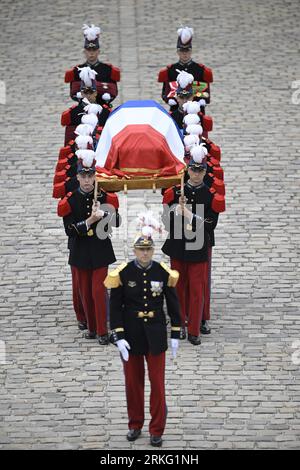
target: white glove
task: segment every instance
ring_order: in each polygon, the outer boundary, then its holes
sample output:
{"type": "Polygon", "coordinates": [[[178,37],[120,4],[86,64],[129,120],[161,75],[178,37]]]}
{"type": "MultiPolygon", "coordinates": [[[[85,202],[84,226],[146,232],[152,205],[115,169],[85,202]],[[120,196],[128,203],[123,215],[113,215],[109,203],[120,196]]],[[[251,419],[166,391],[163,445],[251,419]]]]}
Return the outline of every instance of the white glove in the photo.
{"type": "Polygon", "coordinates": [[[172,98],[171,97],[168,101],[168,105],[171,106],[176,106],[178,104],[176,100],[172,98]]]}
{"type": "Polygon", "coordinates": [[[95,212],[95,216],[100,217],[98,218],[103,218],[105,214],[103,210],[99,209],[98,208],[95,212]]]}
{"type": "Polygon", "coordinates": [[[175,339],[171,338],[171,344],[172,354],[173,358],[176,358],[178,348],[179,344],[179,340],[177,339],[175,339]]]}
{"type": "Polygon", "coordinates": [[[102,99],[105,101],[109,101],[111,99],[111,95],[109,93],[105,93],[102,95],[102,99]]]}
{"type": "Polygon", "coordinates": [[[206,102],[204,99],[200,99],[199,102],[200,106],[204,106],[205,107],[207,103],[206,102]]]}
{"type": "Polygon", "coordinates": [[[124,361],[128,361],[129,357],[129,355],[128,351],[130,348],[130,347],[127,341],[123,339],[116,341],[116,344],[122,357],[124,361]]]}

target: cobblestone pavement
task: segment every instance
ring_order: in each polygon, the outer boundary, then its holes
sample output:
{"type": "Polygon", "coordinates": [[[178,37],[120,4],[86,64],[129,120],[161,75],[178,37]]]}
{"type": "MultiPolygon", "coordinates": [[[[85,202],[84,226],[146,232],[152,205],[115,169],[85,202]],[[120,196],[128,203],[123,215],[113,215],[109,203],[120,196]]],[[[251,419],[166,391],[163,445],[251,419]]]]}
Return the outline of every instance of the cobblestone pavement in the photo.
{"type": "MultiPolygon", "coordinates": [[[[168,352],[167,365],[168,420],[163,448],[193,449],[248,448],[253,449],[300,448],[300,386],[299,343],[300,337],[299,300],[299,198],[299,116],[300,104],[292,104],[293,82],[300,79],[299,46],[299,0],[212,0],[191,0],[171,4],[166,0],[133,0],[92,2],[88,7],[80,0],[37,1],[1,0],[1,78],[7,86],[7,105],[1,104],[1,131],[2,175],[1,212],[4,216],[1,232],[1,348],[6,350],[6,363],[2,353],[0,409],[1,417],[0,448],[65,449],[148,449],[147,426],[141,439],[130,445],[124,438],[127,427],[123,376],[117,351],[113,346],[101,347],[94,341],[86,342],[77,329],[71,303],[70,271],[67,262],[66,238],[56,214],[56,202],[51,198],[53,173],[58,151],[64,139],[59,114],[71,104],[63,78],[65,69],[79,62],[81,57],[81,27],[83,22],[92,21],[103,26],[104,58],[121,67],[123,71],[119,103],[132,98],[159,98],[160,86],[155,82],[158,70],[175,59],[176,29],[183,20],[195,28],[194,57],[213,68],[215,80],[209,112],[214,118],[213,140],[222,147],[227,189],[227,212],[220,217],[213,266],[212,334],[197,348],[182,341],[178,358],[173,362],[168,352]]],[[[128,215],[128,226],[124,224],[114,243],[119,261],[131,254],[127,244],[136,229],[131,223],[141,203],[160,211],[160,194],[135,192],[122,199],[122,213],[128,215]]]]}

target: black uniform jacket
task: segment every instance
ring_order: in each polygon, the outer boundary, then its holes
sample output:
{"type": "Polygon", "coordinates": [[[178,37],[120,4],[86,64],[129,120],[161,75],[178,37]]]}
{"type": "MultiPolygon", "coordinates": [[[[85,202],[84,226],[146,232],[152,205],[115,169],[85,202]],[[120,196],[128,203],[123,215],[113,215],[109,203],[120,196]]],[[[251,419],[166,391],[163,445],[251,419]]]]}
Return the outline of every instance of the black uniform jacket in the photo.
{"type": "Polygon", "coordinates": [[[145,270],[134,260],[126,265],[119,273],[119,286],[111,288],[110,301],[110,324],[112,331],[112,341],[115,342],[120,339],[126,339],[131,347],[130,354],[158,354],[167,350],[167,322],[163,307],[163,301],[165,296],[168,314],[171,320],[171,338],[180,338],[180,310],[174,282],[170,281],[172,274],[176,274],[178,280],[178,273],[154,261],[145,270]],[[154,286],[153,282],[159,283],[154,286]]]}
{"type": "Polygon", "coordinates": [[[163,200],[164,206],[163,215],[162,219],[166,229],[170,233],[162,248],[163,252],[172,258],[188,262],[205,262],[208,258],[208,247],[215,245],[214,232],[218,219],[218,213],[212,210],[211,206],[213,195],[204,183],[197,187],[191,186],[188,182],[184,186],[184,194],[187,200],[187,207],[194,215],[191,222],[181,215],[176,215],[175,206],[178,204],[180,195],[180,186],[175,186],[165,191],[163,200]],[[196,208],[197,204],[203,204],[205,222],[201,221],[197,216],[202,216],[196,208]],[[203,241],[202,248],[199,247],[199,240],[203,241]],[[179,229],[174,230],[174,222],[179,229]],[[193,249],[193,244],[195,244],[195,249],[193,249]],[[203,235],[201,237],[200,230],[203,235]],[[197,232],[197,240],[195,238],[197,232]]]}
{"type": "Polygon", "coordinates": [[[184,112],[179,109],[179,107],[176,108],[175,105],[171,111],[170,110],[170,115],[172,118],[176,123],[179,128],[179,129],[183,129],[183,119],[185,115],[184,112]]]}
{"type": "Polygon", "coordinates": [[[176,123],[179,128],[179,129],[183,129],[183,119],[185,114],[177,107],[173,106],[172,108],[174,108],[170,111],[170,115],[172,118],[176,123]]]}
{"type": "Polygon", "coordinates": [[[83,193],[79,188],[70,195],[70,193],[60,201],[59,205],[63,206],[65,213],[68,212],[63,218],[65,230],[69,238],[68,247],[70,251],[69,258],[69,264],[78,268],[85,269],[95,269],[106,266],[116,261],[111,241],[111,227],[114,226],[118,227],[121,223],[117,208],[117,196],[113,193],[107,193],[102,191],[98,198],[102,210],[106,211],[103,219],[93,225],[88,229],[85,221],[91,214],[93,202],[93,192],[89,193],[83,193]],[[106,237],[103,239],[98,238],[95,230],[100,223],[106,237]]]}

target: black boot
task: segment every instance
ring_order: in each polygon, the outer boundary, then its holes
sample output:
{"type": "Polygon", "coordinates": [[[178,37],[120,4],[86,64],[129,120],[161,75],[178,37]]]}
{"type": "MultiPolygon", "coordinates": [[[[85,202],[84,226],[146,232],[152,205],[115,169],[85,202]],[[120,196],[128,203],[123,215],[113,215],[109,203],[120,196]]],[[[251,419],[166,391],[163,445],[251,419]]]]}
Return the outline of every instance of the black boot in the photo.
{"type": "Polygon", "coordinates": [[[96,338],[96,334],[97,333],[88,331],[82,336],[86,339],[94,339],[96,338]]]}
{"type": "Polygon", "coordinates": [[[100,345],[108,345],[109,343],[109,338],[107,334],[99,336],[98,337],[98,341],[100,345]]]}
{"type": "Polygon", "coordinates": [[[129,430],[126,437],[128,441],[135,441],[141,434],[141,430],[139,429],[133,429],[129,430]]]}
{"type": "Polygon", "coordinates": [[[150,438],[150,444],[155,447],[161,447],[162,445],[162,440],[161,436],[155,436],[151,435],[150,438]]]}
{"type": "Polygon", "coordinates": [[[210,329],[208,321],[202,320],[200,330],[202,334],[209,334],[211,333],[211,329],[210,329]]]}
{"type": "Polygon", "coordinates": [[[79,322],[78,320],[78,326],[79,330],[86,330],[87,328],[87,323],[85,322],[79,322]]]}
{"type": "Polygon", "coordinates": [[[196,345],[200,345],[201,343],[201,341],[200,336],[195,336],[188,334],[188,340],[191,344],[196,345]]]}

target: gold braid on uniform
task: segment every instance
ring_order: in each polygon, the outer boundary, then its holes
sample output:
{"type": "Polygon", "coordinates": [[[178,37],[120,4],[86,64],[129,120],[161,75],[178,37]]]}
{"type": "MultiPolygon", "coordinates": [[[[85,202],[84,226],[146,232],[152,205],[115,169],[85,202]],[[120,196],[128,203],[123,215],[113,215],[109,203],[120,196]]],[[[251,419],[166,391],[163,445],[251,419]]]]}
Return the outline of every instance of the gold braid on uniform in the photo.
{"type": "Polygon", "coordinates": [[[127,265],[127,263],[125,262],[118,267],[109,273],[105,279],[104,282],[105,287],[109,289],[114,288],[116,288],[122,285],[121,280],[119,274],[127,265]]]}
{"type": "Polygon", "coordinates": [[[176,270],[172,270],[166,263],[162,262],[160,262],[161,267],[167,271],[169,275],[168,283],[168,287],[175,287],[178,281],[179,277],[179,272],[176,270]]]}

